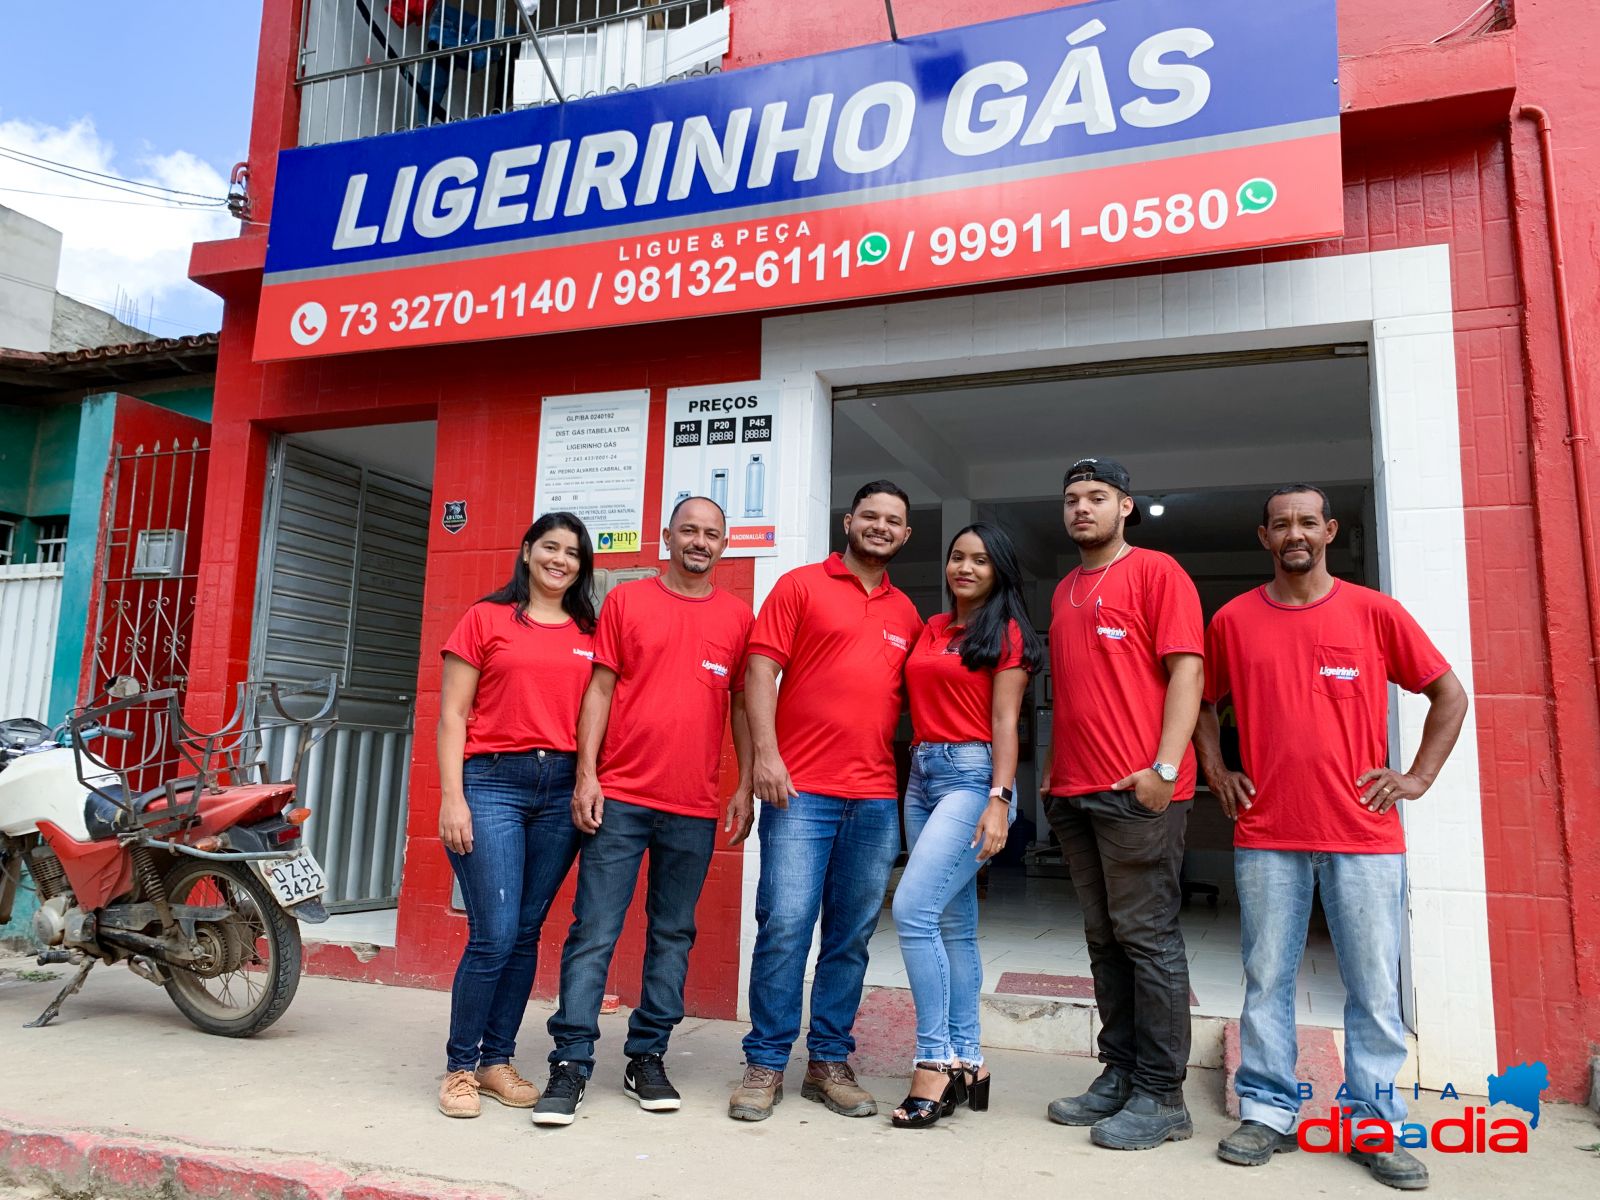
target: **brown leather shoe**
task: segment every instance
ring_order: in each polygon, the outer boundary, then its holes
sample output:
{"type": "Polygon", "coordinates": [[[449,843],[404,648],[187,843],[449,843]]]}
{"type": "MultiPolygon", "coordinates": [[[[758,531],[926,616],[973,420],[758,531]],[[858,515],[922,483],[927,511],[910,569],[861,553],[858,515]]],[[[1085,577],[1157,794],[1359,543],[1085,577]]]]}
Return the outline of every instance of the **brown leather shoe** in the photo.
{"type": "Polygon", "coordinates": [[[852,1068],[847,1062],[825,1062],[813,1060],[809,1063],[802,1091],[803,1098],[822,1103],[831,1111],[845,1116],[863,1117],[876,1115],[878,1109],[874,1097],[858,1084],[852,1068]]]}
{"type": "Polygon", "coordinates": [[[731,1119],[747,1121],[761,1121],[770,1116],[774,1106],[783,1099],[783,1072],[749,1064],[745,1070],[741,1084],[729,1097],[729,1115],[731,1119]]]}
{"type": "Polygon", "coordinates": [[[506,1106],[516,1108],[532,1108],[540,1098],[540,1093],[536,1085],[522,1077],[510,1063],[500,1063],[478,1069],[475,1079],[480,1092],[490,1096],[506,1106]]]}
{"type": "Polygon", "coordinates": [[[462,1070],[447,1073],[442,1081],[438,1101],[438,1110],[449,1118],[474,1118],[480,1115],[479,1086],[471,1071],[462,1070]]]}

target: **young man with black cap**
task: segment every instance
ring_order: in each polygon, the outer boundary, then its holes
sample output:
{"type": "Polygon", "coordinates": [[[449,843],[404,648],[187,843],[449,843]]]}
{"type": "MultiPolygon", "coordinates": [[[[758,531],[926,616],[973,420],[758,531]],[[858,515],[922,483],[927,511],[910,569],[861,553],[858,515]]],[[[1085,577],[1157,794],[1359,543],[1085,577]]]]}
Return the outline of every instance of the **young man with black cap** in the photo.
{"type": "Polygon", "coordinates": [[[1099,1056],[1106,1068],[1084,1094],[1051,1102],[1047,1115],[1058,1124],[1091,1126],[1091,1141],[1105,1148],[1138,1150],[1193,1136],[1182,1090],[1190,1044],[1189,987],[1186,950],[1178,922],[1181,866],[1189,801],[1195,791],[1195,760],[1190,745],[1202,692],[1203,620],[1196,587],[1177,563],[1164,553],[1132,547],[1124,538],[1124,528],[1141,521],[1126,468],[1107,458],[1082,458],[1064,476],[1064,523],[1082,561],[1058,586],[1052,601],[1050,653],[1055,692],[1051,764],[1043,784],[1047,810],[1084,913],[1085,929],[1100,1019],[1099,1056]]]}

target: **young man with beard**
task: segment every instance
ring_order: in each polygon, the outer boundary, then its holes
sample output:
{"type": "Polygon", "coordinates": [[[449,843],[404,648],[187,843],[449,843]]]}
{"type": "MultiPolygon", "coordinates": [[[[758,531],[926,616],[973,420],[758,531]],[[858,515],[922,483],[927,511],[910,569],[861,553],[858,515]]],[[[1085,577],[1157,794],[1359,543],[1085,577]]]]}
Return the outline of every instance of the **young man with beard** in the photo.
{"type": "Polygon", "coordinates": [[[648,852],[646,941],[639,1003],[629,1019],[623,1091],[647,1111],[676,1111],[681,1101],[662,1064],[671,1031],[684,1016],[683,990],[695,929],[695,908],[711,861],[717,824],[719,763],[731,705],[740,781],[726,809],[725,829],[742,841],[751,821],[749,738],[741,686],[753,614],[748,604],[713,585],[710,573],[727,545],[722,508],[708,498],[692,497],[677,503],[662,534],[670,559],[665,575],[620,585],[606,597],[593,641],[594,671],[582,702],[577,729],[578,760],[572,818],[583,836],[572,922],[562,953],[559,1008],[547,1023],[554,1042],[549,1083],[531,1118],[536,1125],[570,1125],[592,1074],[605,981],[642,861],[648,852]]]}
{"type": "Polygon", "coordinates": [[[903,664],[923,625],[909,598],[890,583],[886,568],[910,537],[908,496],[897,484],[882,480],[861,486],[844,521],[846,551],[782,576],[764,603],[751,642],[745,692],[754,748],[754,794],[763,804],[759,824],[761,870],[756,907],[758,928],[748,995],[753,1027],[743,1041],[747,1070],[729,1102],[730,1118],[763,1121],[783,1095],[783,1073],[800,1028],[806,963],[820,911],[822,935],[811,994],[808,1063],[802,1095],[844,1116],[863,1117],[877,1113],[876,1100],[858,1083],[847,1060],[868,957],[866,945],[875,927],[900,841],[893,737],[903,704],[903,664]]]}
{"type": "Polygon", "coordinates": [[[1124,528],[1141,520],[1125,467],[1109,459],[1085,458],[1073,464],[1064,479],[1064,523],[1081,556],[1081,564],[1059,583],[1052,601],[1050,655],[1056,693],[1052,731],[1054,756],[1044,786],[1047,816],[1059,840],[1082,910],[1100,1020],[1099,1057],[1106,1067],[1085,1094],[1051,1102],[1047,1114],[1056,1123],[1091,1127],[1091,1141],[1105,1148],[1138,1150],[1193,1136],[1182,1090],[1190,1044],[1189,988],[1186,949],[1178,923],[1181,866],[1189,804],[1195,789],[1194,756],[1190,746],[1202,688],[1203,621],[1195,585],[1172,558],[1125,542],[1124,528]]]}
{"type": "MultiPolygon", "coordinates": [[[[1389,596],[1332,577],[1325,555],[1339,528],[1324,492],[1310,484],[1293,484],[1268,497],[1257,537],[1274,558],[1273,580],[1222,607],[1208,629],[1208,675],[1195,746],[1211,788],[1235,826],[1235,863],[1246,985],[1241,1031],[1241,1063],[1234,1082],[1244,1121],[1218,1145],[1219,1158],[1241,1165],[1262,1166],[1280,1151],[1293,1149],[1300,1101],[1296,1080],[1295,988],[1315,889],[1320,895],[1345,988],[1345,1079],[1350,1095],[1340,1103],[1353,1120],[1376,1119],[1399,1125],[1407,1110],[1393,1083],[1407,1055],[1399,1000],[1405,842],[1397,802],[1418,799],[1430,788],[1454,746],[1469,704],[1449,665],[1409,614],[1389,596]],[[1415,760],[1404,775],[1388,768],[1388,684],[1426,695],[1430,705],[1415,760]],[[1216,705],[1231,695],[1238,721],[1242,771],[1231,771],[1222,759],[1216,705]]],[[[1410,1191],[1428,1186],[1427,1168],[1398,1145],[1392,1152],[1349,1151],[1381,1183],[1410,1191]]]]}

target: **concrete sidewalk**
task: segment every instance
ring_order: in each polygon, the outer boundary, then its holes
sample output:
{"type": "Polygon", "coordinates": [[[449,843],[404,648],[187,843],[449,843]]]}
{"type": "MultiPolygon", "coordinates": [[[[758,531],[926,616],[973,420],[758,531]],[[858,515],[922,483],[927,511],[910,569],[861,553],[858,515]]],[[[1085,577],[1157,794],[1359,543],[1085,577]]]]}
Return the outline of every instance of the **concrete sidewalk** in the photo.
{"type": "MultiPolygon", "coordinates": [[[[790,1096],[768,1122],[748,1126],[725,1118],[725,1098],[740,1076],[739,1026],[725,1022],[687,1020],[674,1038],[668,1066],[686,1101],[678,1114],[644,1114],[619,1091],[624,1017],[604,1017],[599,1070],[577,1123],[564,1130],[535,1130],[525,1113],[488,1103],[477,1121],[448,1121],[434,1110],[448,1009],[448,994],[307,977],[286,1017],[254,1041],[211,1038],[191,1028],[161,991],[121,969],[97,968],[54,1026],[23,1030],[62,982],[18,979],[32,960],[0,960],[0,1149],[9,1130],[90,1130],[124,1142],[179,1142],[170,1156],[236,1154],[258,1163],[286,1157],[343,1172],[348,1181],[376,1171],[388,1178],[422,1177],[413,1194],[440,1195],[447,1180],[459,1196],[517,1191],[535,1196],[816,1198],[1005,1195],[1008,1200],[1081,1194],[1261,1198],[1286,1194],[1391,1195],[1339,1155],[1297,1153],[1255,1170],[1227,1166],[1213,1157],[1215,1141],[1233,1127],[1224,1111],[1220,1071],[1193,1070],[1188,1090],[1197,1136],[1144,1154],[1108,1152],[1090,1146],[1085,1131],[1050,1126],[1043,1114],[1048,1099],[1083,1088],[1099,1070],[1092,1059],[1011,1051],[991,1055],[995,1091],[991,1112],[960,1114],[929,1131],[895,1131],[884,1117],[849,1121],[799,1098],[803,1061],[789,1067],[790,1096]]],[[[1600,1141],[1600,1130],[1588,1109],[1547,1104],[1528,1155],[1426,1155],[1439,1197],[1600,1194],[1600,1158],[1577,1149],[1600,1141]]],[[[543,1083],[546,1009],[534,1004],[524,1025],[520,1067],[543,1083]]],[[[1459,1115],[1465,1103],[1425,1098],[1412,1106],[1414,1121],[1459,1115]]],[[[903,1093],[903,1077],[867,1079],[886,1111],[903,1093]]],[[[270,1189],[287,1195],[381,1194],[347,1187],[343,1193],[270,1189]]]]}

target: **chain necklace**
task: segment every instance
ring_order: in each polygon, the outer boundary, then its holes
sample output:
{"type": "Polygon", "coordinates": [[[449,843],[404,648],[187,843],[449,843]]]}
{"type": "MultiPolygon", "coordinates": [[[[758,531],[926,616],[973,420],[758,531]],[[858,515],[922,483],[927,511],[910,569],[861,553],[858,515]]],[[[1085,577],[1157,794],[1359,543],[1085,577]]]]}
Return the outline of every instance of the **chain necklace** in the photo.
{"type": "MultiPolygon", "coordinates": [[[[1112,568],[1131,547],[1131,544],[1125,542],[1110,562],[1104,568],[1099,571],[1099,577],[1083,601],[1076,601],[1075,596],[1076,577],[1069,586],[1069,603],[1075,609],[1080,608],[1091,599],[1112,568]]],[[[1082,572],[1081,567],[1076,570],[1080,576],[1082,572]]]]}

